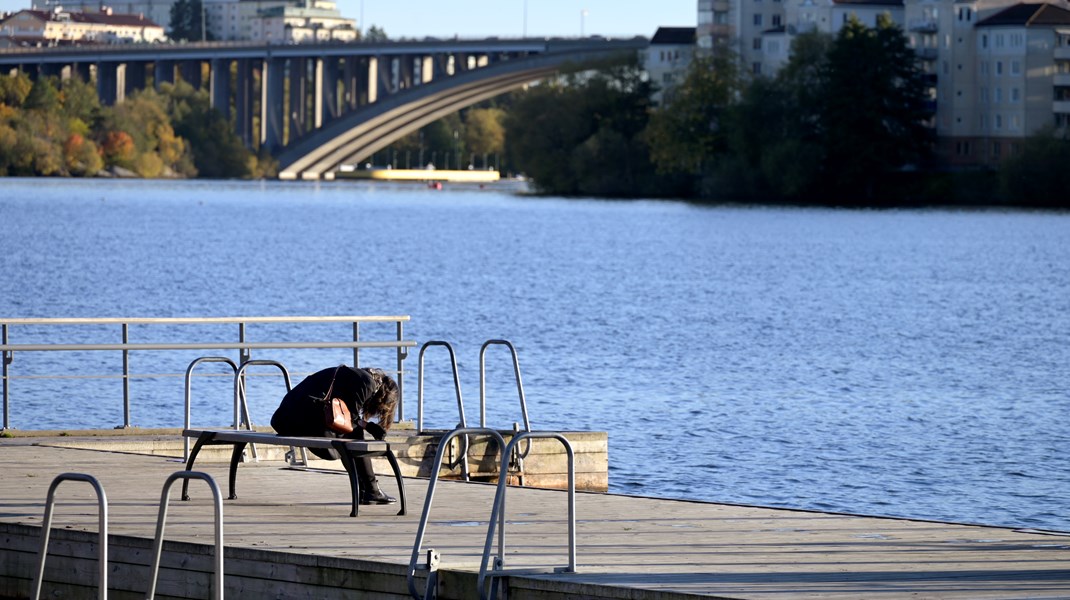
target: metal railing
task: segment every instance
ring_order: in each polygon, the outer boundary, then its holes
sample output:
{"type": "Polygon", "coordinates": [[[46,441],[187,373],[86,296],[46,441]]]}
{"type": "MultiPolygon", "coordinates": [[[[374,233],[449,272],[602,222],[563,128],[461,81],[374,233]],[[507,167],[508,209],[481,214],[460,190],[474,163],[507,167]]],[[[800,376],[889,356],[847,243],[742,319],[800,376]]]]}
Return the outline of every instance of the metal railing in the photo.
{"type": "Polygon", "coordinates": [[[33,584],[33,600],[38,600],[41,596],[45,573],[45,566],[48,550],[55,500],[56,491],[60,483],[64,481],[82,481],[90,484],[96,493],[98,502],[98,596],[101,600],[107,599],[108,583],[108,503],[106,494],[102,486],[96,478],[90,475],[81,473],[62,473],[54,478],[49,488],[46,499],[46,505],[42,525],[42,538],[38,565],[33,584]]]}
{"type": "Polygon", "coordinates": [[[415,342],[404,339],[404,323],[409,320],[409,316],[294,316],[290,317],[212,317],[190,318],[65,318],[43,319],[22,318],[0,319],[0,363],[2,367],[3,417],[2,431],[11,428],[11,381],[20,378],[121,378],[123,382],[123,422],[121,428],[131,428],[130,409],[131,404],[130,381],[137,376],[130,372],[130,352],[203,350],[218,351],[233,350],[239,353],[237,364],[248,363],[253,350],[353,349],[353,366],[360,366],[360,349],[395,349],[398,390],[398,420],[404,419],[403,402],[404,359],[415,342]],[[66,375],[55,373],[44,375],[12,375],[15,354],[38,352],[120,352],[122,357],[122,375],[66,375]],[[161,342],[135,343],[130,341],[130,325],[162,326],[175,325],[238,325],[237,340],[217,342],[161,342]],[[117,326],[121,343],[10,343],[16,327],[50,327],[61,326],[117,326]],[[335,341],[297,341],[281,340],[249,341],[247,327],[251,324],[322,324],[326,323],[352,323],[352,339],[335,341]],[[394,323],[396,333],[391,339],[361,340],[360,325],[369,323],[394,323]]]}

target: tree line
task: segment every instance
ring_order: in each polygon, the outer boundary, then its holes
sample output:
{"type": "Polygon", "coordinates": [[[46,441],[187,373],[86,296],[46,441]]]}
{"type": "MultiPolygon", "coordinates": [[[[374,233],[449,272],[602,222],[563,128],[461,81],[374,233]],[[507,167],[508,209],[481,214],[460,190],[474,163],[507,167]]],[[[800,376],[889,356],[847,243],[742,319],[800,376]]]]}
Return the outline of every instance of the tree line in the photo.
{"type": "Polygon", "coordinates": [[[723,50],[695,58],[683,83],[667,91],[663,106],[650,106],[651,84],[642,77],[638,65],[614,66],[566,76],[514,95],[504,122],[509,165],[531,177],[538,191],[549,194],[630,197],[680,197],[722,202],[763,202],[836,205],[992,204],[1065,207],[1066,169],[1058,166],[1070,158],[1070,139],[1048,128],[1024,140],[1019,154],[1004,161],[998,169],[951,170],[934,157],[933,108],[927,82],[901,29],[885,17],[872,28],[852,19],[837,35],[810,33],[796,37],[789,60],[775,77],[748,78],[739,72],[737,57],[723,50]]]}
{"type": "Polygon", "coordinates": [[[138,91],[116,106],[102,106],[93,86],[77,77],[61,80],[55,77],[43,77],[33,81],[24,73],[0,77],[0,175],[91,176],[106,173],[129,173],[144,177],[261,177],[275,174],[272,161],[245,148],[224,116],[210,107],[208,94],[183,82],[161,84],[159,92],[149,88],[138,91]]]}

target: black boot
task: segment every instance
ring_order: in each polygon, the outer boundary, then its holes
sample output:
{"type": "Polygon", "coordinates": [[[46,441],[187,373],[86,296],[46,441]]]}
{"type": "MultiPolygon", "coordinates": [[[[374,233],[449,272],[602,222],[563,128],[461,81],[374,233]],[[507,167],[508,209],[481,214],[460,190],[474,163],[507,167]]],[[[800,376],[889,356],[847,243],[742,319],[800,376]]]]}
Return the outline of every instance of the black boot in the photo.
{"type": "Polygon", "coordinates": [[[361,486],[361,491],[360,504],[364,505],[379,504],[379,505],[396,503],[396,499],[388,495],[381,490],[376,479],[372,479],[371,481],[361,486]]]}

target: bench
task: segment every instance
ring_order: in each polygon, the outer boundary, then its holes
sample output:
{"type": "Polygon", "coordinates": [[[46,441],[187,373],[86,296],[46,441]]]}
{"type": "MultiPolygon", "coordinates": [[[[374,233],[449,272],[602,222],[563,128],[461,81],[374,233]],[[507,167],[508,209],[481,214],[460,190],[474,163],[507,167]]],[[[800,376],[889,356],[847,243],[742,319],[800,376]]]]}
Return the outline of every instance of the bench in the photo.
{"type": "MultiPolygon", "coordinates": [[[[229,470],[229,499],[237,499],[235,483],[238,464],[242,457],[244,449],[248,444],[259,444],[285,446],[299,448],[336,449],[350,480],[352,499],[351,517],[357,517],[360,495],[360,486],[354,459],[366,457],[385,456],[391,465],[398,485],[400,509],[398,515],[406,515],[406,503],[404,485],[397,461],[388,443],[384,441],[320,437],[301,437],[276,435],[272,433],[229,429],[221,430],[196,430],[188,429],[183,431],[183,436],[197,439],[188,459],[186,469],[191,472],[201,447],[208,445],[229,445],[233,446],[229,470]]],[[[182,500],[188,500],[188,480],[183,483],[182,500]]]]}

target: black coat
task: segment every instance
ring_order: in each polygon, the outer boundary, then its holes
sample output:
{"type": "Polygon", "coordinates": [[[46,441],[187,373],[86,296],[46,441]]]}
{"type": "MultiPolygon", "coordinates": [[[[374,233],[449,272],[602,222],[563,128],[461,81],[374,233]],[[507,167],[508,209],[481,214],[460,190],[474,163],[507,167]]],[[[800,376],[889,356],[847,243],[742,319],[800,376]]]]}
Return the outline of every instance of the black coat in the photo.
{"type": "MultiPolygon", "coordinates": [[[[287,394],[271,418],[271,425],[278,434],[292,436],[339,437],[336,433],[327,428],[322,400],[330,387],[333,377],[334,381],[330,396],[342,399],[346,404],[354,421],[361,415],[361,409],[366,401],[376,390],[375,382],[368,372],[362,369],[342,365],[325,369],[308,376],[287,394]]],[[[314,455],[327,459],[338,459],[337,454],[332,450],[309,449],[314,455]]],[[[362,438],[363,430],[356,428],[348,437],[362,438]]]]}

